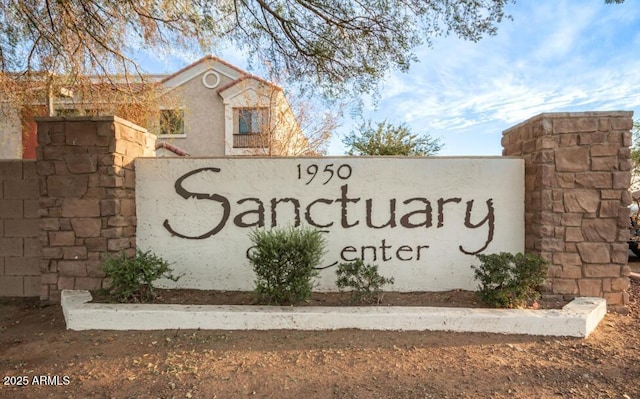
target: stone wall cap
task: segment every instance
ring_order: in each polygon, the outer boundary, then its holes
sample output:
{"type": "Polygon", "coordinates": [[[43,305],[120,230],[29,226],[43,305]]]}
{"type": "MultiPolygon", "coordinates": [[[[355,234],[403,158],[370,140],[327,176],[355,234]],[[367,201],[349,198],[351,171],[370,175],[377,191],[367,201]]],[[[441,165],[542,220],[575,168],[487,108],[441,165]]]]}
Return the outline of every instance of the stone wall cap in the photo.
{"type": "MultiPolygon", "coordinates": [[[[341,160],[374,158],[383,159],[423,160],[441,160],[445,159],[460,160],[468,159],[471,160],[480,160],[484,159],[491,160],[500,160],[504,159],[521,160],[525,158],[521,156],[504,156],[500,155],[480,156],[467,156],[463,155],[457,156],[354,156],[345,155],[311,156],[263,156],[241,155],[234,155],[232,156],[193,156],[189,157],[190,160],[205,159],[286,159],[308,159],[313,160],[341,159],[341,160]]],[[[166,156],[161,158],[169,159],[173,158],[180,159],[185,159],[181,156],[166,156]]],[[[152,156],[138,157],[152,159],[157,158],[152,156]]]]}
{"type": "Polygon", "coordinates": [[[44,117],[36,117],[33,119],[37,122],[53,122],[76,121],[101,122],[116,122],[144,133],[148,133],[147,129],[146,129],[127,120],[116,116],[77,116],[73,117],[48,116],[44,117]]]}
{"type": "Polygon", "coordinates": [[[586,111],[584,112],[559,112],[541,113],[526,120],[503,131],[503,135],[507,134],[507,133],[524,125],[532,123],[544,119],[572,118],[589,117],[623,117],[632,118],[634,111],[586,111]]]}

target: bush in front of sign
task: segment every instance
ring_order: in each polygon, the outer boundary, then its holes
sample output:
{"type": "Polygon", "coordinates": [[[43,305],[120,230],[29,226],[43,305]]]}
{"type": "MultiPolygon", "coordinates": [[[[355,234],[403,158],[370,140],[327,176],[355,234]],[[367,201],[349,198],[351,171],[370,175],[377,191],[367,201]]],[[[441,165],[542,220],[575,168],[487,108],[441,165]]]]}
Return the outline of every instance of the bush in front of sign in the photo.
{"type": "Polygon", "coordinates": [[[176,282],[181,276],[173,276],[171,267],[167,261],[149,251],[145,252],[138,249],[134,257],[129,257],[123,252],[117,257],[110,257],[105,260],[103,264],[103,269],[106,275],[111,281],[110,285],[106,292],[110,297],[119,302],[149,302],[155,298],[155,294],[153,290],[153,282],[162,277],[169,279],[176,282]]]}
{"type": "Polygon", "coordinates": [[[365,303],[379,303],[382,297],[382,286],[394,283],[394,279],[381,276],[378,272],[378,266],[364,263],[360,258],[352,262],[344,263],[339,264],[336,272],[337,276],[336,284],[339,289],[351,289],[351,301],[365,303]]]}
{"type": "Polygon", "coordinates": [[[257,229],[250,233],[250,238],[254,246],[249,254],[249,259],[256,276],[255,291],[262,300],[275,305],[291,304],[297,304],[310,298],[313,286],[313,278],[319,274],[316,268],[321,262],[326,242],[320,231],[307,228],[291,228],[264,230],[257,229]]]}
{"type": "Polygon", "coordinates": [[[547,276],[548,262],[541,257],[531,254],[514,254],[502,252],[498,254],[482,255],[476,255],[481,262],[481,266],[471,266],[475,271],[475,279],[480,282],[478,296],[486,303],[495,307],[520,308],[540,298],[540,288],[547,276]]]}

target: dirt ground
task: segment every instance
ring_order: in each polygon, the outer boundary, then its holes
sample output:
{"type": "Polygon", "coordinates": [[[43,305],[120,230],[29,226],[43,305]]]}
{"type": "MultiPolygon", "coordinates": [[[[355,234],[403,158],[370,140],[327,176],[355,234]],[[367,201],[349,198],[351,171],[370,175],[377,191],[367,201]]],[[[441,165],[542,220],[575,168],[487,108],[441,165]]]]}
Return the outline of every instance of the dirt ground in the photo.
{"type": "Polygon", "coordinates": [[[586,339],[468,333],[428,332],[378,332],[351,330],[304,332],[286,330],[266,332],[180,330],[144,332],[91,331],[91,332],[66,331],[60,306],[43,306],[36,300],[0,300],[0,398],[390,398],[640,398],[640,283],[633,282],[628,314],[609,313],[593,334],[586,339]]]}
{"type": "MultiPolygon", "coordinates": [[[[313,292],[310,299],[296,304],[295,306],[415,306],[448,307],[488,308],[491,307],[481,301],[473,291],[453,290],[441,292],[384,292],[379,297],[365,302],[352,300],[349,292],[313,292]]],[[[166,304],[215,305],[264,305],[268,303],[256,296],[253,292],[241,291],[208,291],[188,289],[154,289],[155,297],[153,303],[166,304]]],[[[571,298],[564,298],[560,296],[544,297],[534,301],[529,301],[525,307],[531,309],[560,309],[569,302],[571,298]]],[[[105,303],[114,302],[111,298],[99,293],[93,292],[93,303],[105,303]]],[[[135,297],[131,302],[139,302],[135,297]]]]}

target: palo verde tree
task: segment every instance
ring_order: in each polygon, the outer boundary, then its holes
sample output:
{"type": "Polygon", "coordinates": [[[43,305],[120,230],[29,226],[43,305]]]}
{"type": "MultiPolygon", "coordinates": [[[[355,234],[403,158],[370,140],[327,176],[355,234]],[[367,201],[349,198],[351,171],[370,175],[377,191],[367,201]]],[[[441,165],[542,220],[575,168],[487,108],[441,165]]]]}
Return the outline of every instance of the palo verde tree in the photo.
{"type": "Polygon", "coordinates": [[[411,156],[425,156],[434,155],[442,149],[443,145],[438,138],[433,138],[428,134],[413,134],[410,128],[404,124],[396,126],[389,123],[385,120],[376,124],[376,127],[372,126],[371,121],[363,122],[360,127],[343,138],[343,143],[349,148],[348,155],[376,155],[381,156],[388,155],[411,156]]]}
{"type": "Polygon", "coordinates": [[[344,93],[347,87],[358,93],[371,91],[389,69],[406,70],[415,58],[412,51],[419,44],[430,43],[433,37],[453,33],[462,38],[474,41],[495,33],[499,23],[505,18],[504,6],[514,0],[495,0],[461,1],[385,0],[366,2],[342,0],[330,1],[302,0],[246,0],[224,1],[189,0],[122,0],[0,0],[0,73],[47,73],[77,78],[85,75],[104,76],[118,74],[125,77],[140,72],[135,61],[127,56],[141,47],[161,55],[174,46],[208,52],[218,44],[226,42],[243,49],[260,62],[268,61],[278,70],[285,70],[288,76],[328,95],[344,93]]]}
{"type": "MultiPolygon", "coordinates": [[[[287,76],[331,97],[373,91],[389,69],[406,70],[415,59],[412,49],[421,44],[430,44],[434,37],[451,34],[473,41],[496,33],[498,24],[505,18],[505,6],[516,0],[387,0],[365,1],[336,0],[330,1],[306,0],[152,0],[0,0],[0,74],[9,74],[9,78],[35,72],[68,77],[67,85],[86,75],[103,76],[140,74],[137,63],[127,56],[141,47],[160,55],[175,47],[211,52],[222,41],[243,49],[261,63],[270,62],[276,70],[286,71],[287,76]]],[[[606,3],[622,3],[624,0],[605,0],[606,3]]]]}

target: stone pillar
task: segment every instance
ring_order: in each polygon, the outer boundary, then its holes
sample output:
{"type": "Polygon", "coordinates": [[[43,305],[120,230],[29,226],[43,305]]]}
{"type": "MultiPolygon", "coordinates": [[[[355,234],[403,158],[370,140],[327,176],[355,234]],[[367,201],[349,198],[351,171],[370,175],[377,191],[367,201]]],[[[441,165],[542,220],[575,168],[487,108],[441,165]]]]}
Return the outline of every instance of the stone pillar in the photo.
{"type": "Polygon", "coordinates": [[[102,270],[102,261],[105,255],[114,254],[124,251],[131,256],[135,250],[135,234],[136,228],[134,159],[139,156],[154,156],[155,137],[142,128],[116,117],[58,118],[36,118],[38,126],[37,173],[39,178],[41,227],[40,241],[42,245],[41,278],[41,299],[59,302],[61,289],[95,289],[103,286],[105,276],[102,270]]]}
{"type": "Polygon", "coordinates": [[[628,302],[629,268],[627,264],[628,254],[629,217],[631,165],[630,156],[632,112],[582,112],[541,114],[503,132],[503,156],[522,156],[525,160],[525,250],[540,255],[551,262],[546,290],[553,294],[573,296],[603,296],[610,305],[623,305],[628,302]]]}

